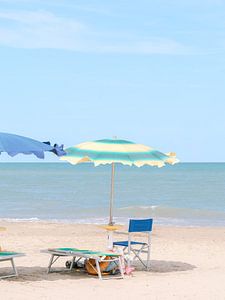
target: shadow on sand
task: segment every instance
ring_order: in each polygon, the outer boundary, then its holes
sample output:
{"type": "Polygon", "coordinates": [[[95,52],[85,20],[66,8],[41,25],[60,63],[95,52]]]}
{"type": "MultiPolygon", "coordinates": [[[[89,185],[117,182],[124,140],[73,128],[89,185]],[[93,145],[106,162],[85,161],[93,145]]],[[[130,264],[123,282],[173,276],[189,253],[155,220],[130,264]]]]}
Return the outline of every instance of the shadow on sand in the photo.
{"type": "MultiPolygon", "coordinates": [[[[19,276],[10,278],[3,280],[19,282],[46,281],[52,281],[74,279],[88,279],[92,278],[94,279],[98,277],[88,275],[85,271],[81,270],[74,270],[70,271],[59,267],[53,270],[56,271],[47,275],[46,271],[46,267],[34,266],[30,267],[18,267],[19,276]]],[[[178,261],[151,260],[149,273],[167,273],[172,272],[187,271],[192,270],[196,268],[196,266],[186,263],[178,261]]],[[[143,267],[140,262],[135,262],[135,272],[147,272],[143,267]]],[[[1,268],[1,274],[10,273],[12,269],[6,268],[1,268]]]]}
{"type": "MultiPolygon", "coordinates": [[[[196,266],[183,262],[178,261],[174,261],[156,260],[151,260],[150,263],[150,267],[149,272],[158,273],[167,273],[172,272],[187,271],[192,270],[196,268],[196,266]]],[[[140,262],[135,262],[135,264],[134,265],[137,271],[143,271],[145,270],[143,266],[140,262]]]]}

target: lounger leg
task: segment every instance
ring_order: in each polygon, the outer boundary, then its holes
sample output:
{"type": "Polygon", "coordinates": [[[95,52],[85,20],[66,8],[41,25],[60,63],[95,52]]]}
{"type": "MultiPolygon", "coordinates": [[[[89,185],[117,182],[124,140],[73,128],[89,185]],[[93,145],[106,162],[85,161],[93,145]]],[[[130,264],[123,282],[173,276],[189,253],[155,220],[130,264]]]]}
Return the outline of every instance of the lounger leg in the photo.
{"type": "Polygon", "coordinates": [[[100,280],[102,280],[102,276],[100,268],[99,262],[96,258],[95,263],[96,261],[96,266],[98,274],[100,280]]]}
{"type": "Polygon", "coordinates": [[[15,276],[18,276],[18,273],[15,265],[14,262],[13,258],[11,258],[11,262],[12,266],[15,276]]]}
{"type": "Polygon", "coordinates": [[[72,259],[71,264],[69,270],[70,268],[70,272],[72,270],[74,262],[75,262],[76,257],[74,256],[72,259]]]}
{"type": "Polygon", "coordinates": [[[120,273],[121,273],[121,277],[124,278],[124,273],[122,263],[122,258],[120,257],[118,258],[120,273]]]}
{"type": "Polygon", "coordinates": [[[53,263],[54,255],[53,253],[51,256],[47,270],[47,274],[51,272],[51,267],[53,263]]]}
{"type": "Polygon", "coordinates": [[[4,260],[5,261],[10,261],[12,266],[13,271],[12,274],[0,276],[0,279],[8,278],[18,276],[18,273],[15,265],[14,262],[13,258],[9,258],[4,260]]]}

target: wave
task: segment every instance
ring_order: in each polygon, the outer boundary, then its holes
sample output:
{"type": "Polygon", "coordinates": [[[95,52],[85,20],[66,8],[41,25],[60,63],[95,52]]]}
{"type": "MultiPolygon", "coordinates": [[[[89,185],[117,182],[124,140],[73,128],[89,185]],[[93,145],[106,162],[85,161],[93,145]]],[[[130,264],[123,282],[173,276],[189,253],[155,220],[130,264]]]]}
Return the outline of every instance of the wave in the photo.
{"type": "MultiPolygon", "coordinates": [[[[163,206],[151,205],[153,206],[131,206],[123,207],[115,209],[114,217],[114,221],[118,224],[128,224],[129,218],[153,218],[155,224],[159,225],[174,226],[185,226],[189,227],[196,226],[225,226],[225,212],[214,211],[210,210],[205,210],[185,208],[178,208],[163,206]]],[[[109,219],[108,215],[97,216],[97,214],[94,216],[83,216],[77,215],[74,217],[70,217],[66,218],[62,217],[54,218],[39,218],[35,217],[27,218],[1,218],[0,221],[13,222],[42,222],[53,223],[76,224],[94,224],[99,225],[108,223],[109,219]]]]}
{"type": "MultiPolygon", "coordinates": [[[[128,224],[128,220],[131,218],[153,218],[155,224],[163,225],[184,226],[225,226],[225,211],[219,211],[203,209],[183,208],[158,205],[152,205],[148,206],[144,205],[138,206],[127,206],[114,209],[114,221],[119,224],[128,224]]],[[[2,216],[1,221],[12,222],[39,222],[60,223],[64,223],[68,224],[72,223],[81,224],[107,224],[109,219],[108,216],[108,210],[104,208],[95,208],[80,210],[77,209],[76,214],[60,213],[52,214],[52,216],[47,216],[39,210],[40,215],[33,215],[30,213],[29,217],[21,215],[19,218],[20,213],[18,211],[18,216],[2,216]]]]}
{"type": "Polygon", "coordinates": [[[207,210],[203,209],[181,208],[165,206],[153,205],[149,206],[132,206],[122,207],[117,209],[118,215],[126,215],[134,217],[144,217],[167,218],[173,218],[177,219],[182,218],[183,219],[189,218],[193,219],[194,218],[198,219],[199,218],[216,219],[216,218],[225,220],[225,211],[223,211],[207,210]]]}

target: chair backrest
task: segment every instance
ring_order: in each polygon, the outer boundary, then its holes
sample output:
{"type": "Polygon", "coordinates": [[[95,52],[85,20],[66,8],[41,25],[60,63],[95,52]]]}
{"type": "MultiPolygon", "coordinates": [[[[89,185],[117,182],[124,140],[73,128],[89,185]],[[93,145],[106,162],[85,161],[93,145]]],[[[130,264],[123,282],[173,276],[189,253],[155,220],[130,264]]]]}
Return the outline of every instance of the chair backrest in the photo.
{"type": "Polygon", "coordinates": [[[153,219],[130,219],[128,232],[151,232],[152,230],[153,219]]]}

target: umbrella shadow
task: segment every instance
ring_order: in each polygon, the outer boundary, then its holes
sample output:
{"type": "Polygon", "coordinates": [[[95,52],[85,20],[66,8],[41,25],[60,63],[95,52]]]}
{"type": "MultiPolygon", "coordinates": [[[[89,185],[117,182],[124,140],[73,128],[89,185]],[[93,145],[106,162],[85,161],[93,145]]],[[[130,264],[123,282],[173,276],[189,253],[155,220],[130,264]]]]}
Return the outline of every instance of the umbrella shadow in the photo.
{"type": "MultiPolygon", "coordinates": [[[[73,279],[97,278],[94,276],[90,276],[83,270],[76,270],[74,269],[71,271],[67,269],[58,267],[54,269],[54,271],[48,274],[47,273],[47,267],[33,266],[31,267],[17,267],[18,273],[18,277],[14,277],[6,278],[3,280],[18,282],[23,282],[48,281],[52,281],[73,279]]],[[[12,270],[9,268],[1,268],[1,272],[0,276],[10,274],[12,270]]]]}
{"type": "MultiPolygon", "coordinates": [[[[31,267],[17,267],[19,275],[20,276],[16,277],[9,278],[3,279],[8,281],[23,282],[50,281],[65,280],[72,279],[70,280],[91,279],[98,279],[98,277],[87,274],[84,270],[80,269],[74,269],[70,271],[64,268],[55,268],[53,273],[47,274],[46,271],[46,267],[33,266],[31,267]]],[[[149,273],[165,273],[187,271],[192,270],[196,268],[196,266],[184,262],[176,261],[151,260],[149,273]]],[[[135,271],[140,272],[146,271],[143,266],[140,262],[135,262],[135,271]]],[[[11,270],[10,268],[1,268],[1,275],[10,274],[11,270]]]]}

